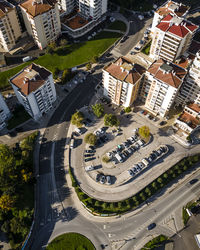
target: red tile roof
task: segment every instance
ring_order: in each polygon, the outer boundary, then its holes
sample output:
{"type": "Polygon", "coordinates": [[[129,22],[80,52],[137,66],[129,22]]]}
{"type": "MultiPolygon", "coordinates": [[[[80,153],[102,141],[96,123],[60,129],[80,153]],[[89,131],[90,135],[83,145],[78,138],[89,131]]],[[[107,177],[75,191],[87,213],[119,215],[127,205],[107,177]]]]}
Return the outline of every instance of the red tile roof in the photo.
{"type": "Polygon", "coordinates": [[[177,6],[177,9],[173,11],[174,10],[170,10],[170,6],[174,4],[174,2],[170,1],[165,4],[167,5],[161,7],[156,11],[159,15],[164,16],[170,13],[174,13],[178,16],[180,17],[184,15],[189,9],[189,6],[188,6],[181,4],[181,5],[177,3],[176,2],[177,6]]]}
{"type": "Polygon", "coordinates": [[[14,5],[13,7],[9,2],[2,0],[0,2],[0,18],[4,17],[7,13],[14,9],[14,5]]]}
{"type": "Polygon", "coordinates": [[[172,63],[168,64],[171,66],[172,70],[168,72],[161,69],[161,65],[162,66],[167,63],[164,60],[160,59],[158,60],[152,64],[148,70],[149,74],[150,73],[157,79],[175,88],[178,88],[182,82],[186,74],[186,70],[172,63]]]}
{"type": "Polygon", "coordinates": [[[198,113],[200,112],[200,106],[198,104],[194,103],[190,104],[189,103],[188,107],[198,113]]]}
{"type": "Polygon", "coordinates": [[[42,14],[54,8],[57,1],[55,0],[26,0],[26,1],[20,4],[20,6],[24,8],[28,14],[34,17],[38,15],[42,14]]]}
{"type": "Polygon", "coordinates": [[[193,128],[193,129],[197,127],[198,124],[199,126],[199,119],[198,119],[194,117],[188,113],[187,112],[183,112],[178,119],[183,122],[186,123],[189,127],[193,128]]]}
{"type": "Polygon", "coordinates": [[[42,86],[47,78],[51,73],[49,71],[42,67],[33,63],[32,64],[27,67],[26,67],[19,73],[10,80],[12,84],[13,84],[17,87],[18,87],[21,92],[22,93],[26,96],[35,91],[42,86]]]}
{"type": "Polygon", "coordinates": [[[124,58],[119,58],[119,59],[104,68],[104,70],[117,79],[124,81],[128,83],[134,84],[140,79],[142,75],[145,71],[145,69],[141,66],[137,64],[132,65],[132,64],[128,59],[124,58]]]}
{"type": "MultiPolygon", "coordinates": [[[[199,27],[188,21],[183,20],[178,24],[173,22],[176,21],[171,14],[168,14],[168,15],[161,20],[161,21],[156,27],[161,30],[165,32],[169,32],[173,34],[182,38],[183,38],[190,32],[196,31],[195,30],[199,27]]],[[[176,18],[177,20],[177,17],[176,18]]]]}

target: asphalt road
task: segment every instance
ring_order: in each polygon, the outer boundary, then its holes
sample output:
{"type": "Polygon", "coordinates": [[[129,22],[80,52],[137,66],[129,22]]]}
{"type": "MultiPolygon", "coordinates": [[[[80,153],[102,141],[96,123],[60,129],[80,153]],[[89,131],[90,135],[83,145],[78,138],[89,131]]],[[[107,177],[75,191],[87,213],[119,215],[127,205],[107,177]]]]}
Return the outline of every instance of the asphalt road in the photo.
{"type": "MultiPolygon", "coordinates": [[[[78,217],[80,228],[83,221],[82,228],[87,228],[91,223],[80,216],[74,207],[74,203],[70,196],[70,191],[64,177],[63,163],[64,155],[63,155],[67,132],[71,116],[75,111],[84,105],[89,104],[95,90],[95,86],[99,83],[98,79],[100,79],[98,75],[95,76],[89,75],[85,82],[77,86],[64,100],[59,106],[51,118],[48,124],[43,137],[40,150],[40,156],[39,161],[40,161],[38,182],[39,186],[38,190],[37,205],[39,213],[35,226],[35,232],[39,232],[34,237],[31,249],[41,249],[41,246],[46,244],[55,225],[56,221],[60,220],[63,221],[70,221],[76,217],[78,217]],[[64,201],[65,198],[65,202],[61,203],[60,201],[64,201]],[[62,206],[66,203],[66,207],[62,206]],[[44,231],[44,233],[40,232],[44,231]]],[[[101,235],[100,232],[96,235],[101,235]]],[[[89,226],[90,230],[91,226],[89,226]]]]}

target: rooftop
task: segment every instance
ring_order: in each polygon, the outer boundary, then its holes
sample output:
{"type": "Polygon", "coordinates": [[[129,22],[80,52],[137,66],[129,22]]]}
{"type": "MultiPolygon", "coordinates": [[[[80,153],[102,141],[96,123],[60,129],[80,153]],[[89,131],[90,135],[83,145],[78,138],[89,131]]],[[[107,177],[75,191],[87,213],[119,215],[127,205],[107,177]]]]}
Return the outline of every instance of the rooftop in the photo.
{"type": "Polygon", "coordinates": [[[161,20],[161,21],[156,27],[161,30],[165,32],[169,32],[179,37],[184,38],[189,32],[191,33],[197,30],[198,26],[192,23],[181,18],[176,16],[171,16],[173,15],[169,14],[168,15],[161,20]]]}
{"type": "Polygon", "coordinates": [[[1,0],[0,3],[0,18],[4,17],[6,14],[14,8],[14,6],[8,2],[3,0],[1,0]]]}
{"type": "Polygon", "coordinates": [[[49,11],[50,10],[54,7],[57,2],[56,0],[27,0],[20,4],[21,7],[25,9],[27,13],[33,17],[37,16],[49,11]]]}
{"type": "Polygon", "coordinates": [[[84,26],[89,22],[88,20],[82,17],[78,14],[78,11],[73,11],[72,15],[62,16],[61,21],[64,24],[74,30],[75,30],[84,26]]]}
{"type": "Polygon", "coordinates": [[[192,103],[188,105],[188,109],[189,108],[198,113],[200,113],[200,106],[199,105],[195,103],[192,103]]]}
{"type": "Polygon", "coordinates": [[[134,65],[127,59],[123,57],[120,58],[115,61],[115,62],[110,64],[103,69],[118,80],[124,81],[128,83],[135,84],[141,77],[145,70],[143,67],[138,64],[134,64],[134,65]]]}
{"type": "Polygon", "coordinates": [[[167,63],[165,60],[161,59],[160,59],[155,62],[149,67],[148,72],[154,76],[157,79],[175,88],[178,88],[181,84],[187,72],[186,71],[186,70],[172,63],[167,63]]]}
{"type": "Polygon", "coordinates": [[[172,1],[168,1],[167,4],[162,6],[156,11],[159,15],[164,16],[168,15],[169,13],[173,13],[180,17],[184,15],[188,11],[190,7],[182,4],[181,3],[177,3],[172,1]]]}
{"type": "Polygon", "coordinates": [[[198,121],[200,120],[194,117],[188,113],[187,112],[183,112],[178,119],[183,122],[185,123],[190,127],[194,129],[195,128],[198,126],[200,121],[198,121]]]}
{"type": "Polygon", "coordinates": [[[42,86],[47,78],[51,73],[49,71],[42,67],[33,63],[32,64],[26,67],[20,72],[17,74],[10,80],[12,84],[13,84],[20,89],[21,93],[22,93],[26,96],[35,91],[42,86]]]}

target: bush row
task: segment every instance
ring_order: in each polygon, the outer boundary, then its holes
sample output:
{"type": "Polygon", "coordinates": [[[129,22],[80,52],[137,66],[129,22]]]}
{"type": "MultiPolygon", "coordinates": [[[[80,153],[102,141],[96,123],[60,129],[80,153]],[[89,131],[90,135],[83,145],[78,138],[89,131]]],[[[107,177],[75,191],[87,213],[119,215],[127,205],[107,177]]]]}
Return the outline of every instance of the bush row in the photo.
{"type": "Polygon", "coordinates": [[[72,182],[72,186],[74,187],[78,197],[81,202],[89,209],[94,213],[103,214],[109,214],[116,213],[120,214],[128,211],[134,209],[144,202],[162,188],[168,184],[173,180],[177,178],[183,173],[193,166],[196,163],[200,160],[200,155],[190,156],[191,157],[184,158],[165,172],[144,188],[136,194],[124,200],[116,202],[106,202],[94,199],[95,198],[90,197],[85,193],[81,190],[75,177],[73,171],[73,169],[69,168],[69,173],[71,177],[72,182]]]}

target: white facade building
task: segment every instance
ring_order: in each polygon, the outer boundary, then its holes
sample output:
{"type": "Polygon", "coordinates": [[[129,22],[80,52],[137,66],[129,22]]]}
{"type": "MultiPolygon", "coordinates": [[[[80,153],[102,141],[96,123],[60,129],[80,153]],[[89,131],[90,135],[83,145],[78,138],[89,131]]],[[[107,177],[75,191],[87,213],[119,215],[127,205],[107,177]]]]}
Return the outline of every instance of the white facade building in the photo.
{"type": "Polygon", "coordinates": [[[0,130],[4,128],[6,125],[6,121],[10,116],[11,114],[9,109],[2,95],[1,94],[0,92],[0,130]]]}
{"type": "Polygon", "coordinates": [[[180,116],[175,120],[174,125],[176,127],[182,130],[188,134],[192,133],[196,129],[199,127],[200,123],[200,107],[198,104],[192,103],[186,106],[185,106],[184,110],[180,116]]]}
{"type": "Polygon", "coordinates": [[[56,100],[56,92],[54,83],[52,73],[46,69],[33,63],[31,65],[25,68],[10,79],[10,82],[13,88],[15,93],[18,100],[24,107],[29,114],[37,121],[43,114],[48,113],[51,108],[52,110],[53,104],[56,100]]]}
{"type": "Polygon", "coordinates": [[[147,84],[149,87],[146,99],[145,106],[146,108],[156,115],[160,115],[162,117],[166,116],[168,112],[174,103],[179,90],[186,74],[186,70],[174,64],[165,61],[161,59],[152,64],[146,73],[144,83],[144,87],[145,89],[147,84]]]}
{"type": "Polygon", "coordinates": [[[124,58],[120,58],[115,61],[115,62],[110,64],[103,69],[103,77],[104,95],[117,105],[124,105],[122,106],[127,107],[129,106],[136,100],[140,84],[143,74],[146,70],[141,66],[137,64],[133,65],[132,62],[131,62],[124,58]]]}
{"type": "Polygon", "coordinates": [[[53,0],[26,0],[26,1],[20,4],[21,9],[26,28],[28,32],[33,38],[35,42],[38,46],[40,49],[44,49],[50,42],[54,41],[60,36],[61,32],[60,16],[59,15],[58,5],[57,1],[53,0]]]}
{"type": "Polygon", "coordinates": [[[179,97],[179,103],[183,105],[189,102],[193,102],[199,105],[200,105],[200,50],[196,55],[196,56],[190,68],[183,84],[180,90],[179,97]]]}
{"type": "Polygon", "coordinates": [[[170,0],[166,2],[161,6],[154,12],[154,15],[152,23],[151,31],[152,33],[155,31],[155,27],[159,24],[162,19],[169,14],[173,15],[174,16],[185,18],[187,15],[190,8],[188,8],[190,7],[182,4],[183,3],[178,3],[170,0]]]}
{"type": "Polygon", "coordinates": [[[2,0],[0,2],[0,48],[4,50],[5,51],[10,51],[14,46],[21,35],[21,29],[18,18],[15,6],[6,1],[2,0]]]}
{"type": "Polygon", "coordinates": [[[154,31],[152,35],[152,42],[150,52],[150,57],[156,59],[162,58],[168,61],[172,62],[183,54],[188,48],[192,40],[192,38],[198,28],[199,27],[190,22],[185,20],[184,19],[180,17],[174,16],[171,14],[169,14],[163,18],[160,22],[154,29],[154,31]]]}

